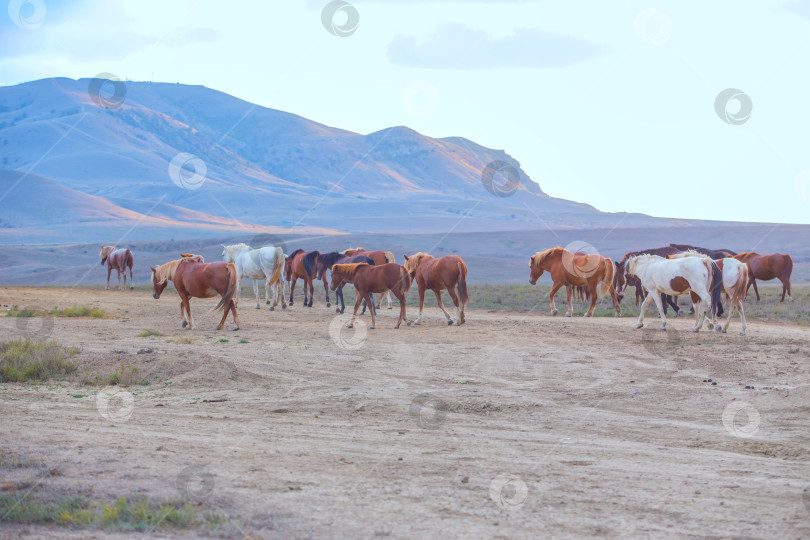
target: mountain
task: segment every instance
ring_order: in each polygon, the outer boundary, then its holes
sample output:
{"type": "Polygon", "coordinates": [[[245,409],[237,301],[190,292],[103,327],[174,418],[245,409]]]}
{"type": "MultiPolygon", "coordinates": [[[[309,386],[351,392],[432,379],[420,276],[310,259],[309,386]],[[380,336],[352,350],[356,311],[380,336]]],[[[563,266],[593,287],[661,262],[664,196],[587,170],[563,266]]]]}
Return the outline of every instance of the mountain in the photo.
{"type": "MultiPolygon", "coordinates": [[[[401,126],[363,135],[321,124],[290,113],[261,107],[203,86],[126,81],[124,101],[104,100],[109,84],[101,90],[102,100],[91,89],[92,79],[53,78],[0,88],[0,199],[1,243],[95,240],[123,233],[130,239],[213,236],[223,231],[321,233],[488,231],[529,230],[543,228],[639,227],[683,226],[698,222],[655,218],[639,214],[609,214],[580,203],[547,196],[506,151],[486,148],[461,137],[435,139],[401,126]],[[182,189],[170,176],[170,162],[183,152],[198,157],[205,165],[205,181],[196,189],[182,189]],[[481,176],[491,162],[511,166],[520,180],[512,196],[497,196],[486,189],[481,176]]],[[[192,160],[181,169],[180,176],[187,179],[194,173],[192,160]]],[[[497,174],[496,183],[507,177],[497,174]]]]}

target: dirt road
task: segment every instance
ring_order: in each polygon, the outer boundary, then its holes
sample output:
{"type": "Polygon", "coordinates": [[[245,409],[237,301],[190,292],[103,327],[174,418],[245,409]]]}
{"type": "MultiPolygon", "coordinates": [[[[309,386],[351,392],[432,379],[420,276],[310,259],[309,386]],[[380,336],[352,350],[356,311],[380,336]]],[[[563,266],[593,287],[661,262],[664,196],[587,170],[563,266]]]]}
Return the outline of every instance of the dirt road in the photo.
{"type": "MultiPolygon", "coordinates": [[[[750,321],[748,336],[741,337],[736,319],[727,335],[688,332],[692,319],[671,320],[672,331],[634,330],[635,319],[568,319],[540,314],[470,310],[465,326],[447,328],[439,311],[432,307],[421,326],[393,329],[397,310],[381,310],[376,330],[345,330],[318,298],[312,310],[297,305],[285,311],[255,310],[243,295],[241,331],[215,331],[214,300],[192,302],[197,330],[180,330],[178,297],[169,289],[159,302],[141,291],[93,291],[50,288],[0,288],[0,304],[27,306],[98,306],[115,316],[105,319],[53,319],[53,327],[40,329],[40,321],[0,317],[3,341],[27,333],[82,347],[78,360],[82,377],[103,380],[122,365],[138,368],[136,378],[149,384],[111,389],[109,394],[79,382],[0,385],[0,449],[57,468],[58,474],[37,476],[32,482],[41,493],[80,494],[100,500],[120,496],[166,499],[188,498],[229,518],[218,529],[194,532],[232,537],[301,538],[445,538],[698,537],[797,538],[810,536],[810,487],[810,334],[803,328],[750,321]],[[135,337],[144,329],[159,330],[164,336],[135,337]]],[[[0,534],[62,537],[70,531],[42,526],[2,524],[0,534]]],[[[0,471],[8,481],[20,482],[34,472],[22,468],[0,471]]],[[[653,314],[646,324],[658,327],[653,314]]],[[[157,537],[180,533],[157,531],[157,537]]]]}

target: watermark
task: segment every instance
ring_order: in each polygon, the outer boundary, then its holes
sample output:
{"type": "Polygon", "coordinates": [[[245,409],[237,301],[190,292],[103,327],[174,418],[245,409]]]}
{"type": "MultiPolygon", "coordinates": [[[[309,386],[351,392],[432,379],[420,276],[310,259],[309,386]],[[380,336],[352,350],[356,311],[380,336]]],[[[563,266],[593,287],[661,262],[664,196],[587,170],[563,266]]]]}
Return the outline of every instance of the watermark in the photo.
{"type": "Polygon", "coordinates": [[[725,122],[732,125],[741,125],[747,122],[751,115],[753,107],[753,103],[750,97],[742,91],[734,88],[727,88],[719,93],[715,100],[715,110],[718,117],[725,122]],[[736,102],[739,106],[737,110],[732,109],[731,102],[736,102]]]}
{"type": "Polygon", "coordinates": [[[189,466],[182,470],[176,478],[175,486],[183,499],[192,502],[200,502],[207,498],[213,492],[214,486],[214,477],[204,466],[189,466]]]}
{"type": "Polygon", "coordinates": [[[651,354],[660,358],[671,358],[676,356],[681,343],[680,333],[674,327],[668,327],[666,332],[652,328],[646,327],[642,329],[642,343],[645,349],[651,354]]]}
{"type": "Polygon", "coordinates": [[[335,344],[340,348],[346,350],[355,350],[359,349],[365,345],[368,330],[365,321],[359,317],[354,320],[353,328],[348,328],[348,324],[351,320],[352,314],[338,314],[331,321],[329,327],[329,334],[335,344]]]}
{"type": "Polygon", "coordinates": [[[437,429],[445,420],[447,409],[446,403],[436,396],[426,393],[417,396],[412,402],[409,409],[409,415],[418,425],[424,429],[437,429]]]}
{"type": "Polygon", "coordinates": [[[45,3],[41,0],[11,0],[8,5],[8,13],[10,18],[14,24],[23,29],[30,30],[35,29],[42,25],[47,15],[47,9],[45,3]]]}
{"type": "Polygon", "coordinates": [[[486,165],[482,173],[481,182],[485,189],[493,195],[500,197],[508,197],[513,195],[517,190],[520,184],[520,172],[513,166],[503,161],[497,160],[486,165]]]}
{"type": "Polygon", "coordinates": [[[327,4],[323,9],[321,15],[322,24],[327,31],[332,34],[339,37],[348,37],[355,33],[359,24],[359,14],[356,8],[347,2],[340,0],[333,0],[327,4]]]}
{"type": "MultiPolygon", "coordinates": [[[[49,338],[53,332],[54,324],[54,317],[47,316],[43,317],[33,316],[16,316],[16,327],[21,336],[25,339],[33,341],[43,341],[49,338]]],[[[28,307],[18,311],[24,314],[35,314],[43,311],[36,307],[28,307]]]]}
{"type": "Polygon", "coordinates": [[[810,486],[808,486],[803,490],[802,497],[802,501],[805,508],[808,513],[810,513],[810,486]]]}
{"type": "Polygon", "coordinates": [[[120,107],[125,100],[127,90],[126,83],[116,75],[109,73],[100,73],[90,80],[88,87],[88,94],[91,99],[97,106],[108,109],[116,109],[120,107]]]}
{"type": "Polygon", "coordinates": [[[591,257],[576,259],[575,256],[578,252],[587,255],[599,255],[598,250],[587,242],[577,240],[570,243],[563,248],[569,253],[563,253],[562,262],[565,269],[569,274],[582,278],[587,278],[593,275],[598,270],[601,259],[598,257],[591,257]]]}
{"type": "Polygon", "coordinates": [[[123,423],[129,420],[134,411],[134,398],[133,394],[117,387],[104,387],[96,394],[96,407],[101,416],[107,420],[116,423],[123,423]]]}
{"type": "Polygon", "coordinates": [[[795,181],[795,189],[798,196],[801,201],[807,204],[810,204],[810,169],[804,169],[797,177],[795,181]]]}
{"type": "Polygon", "coordinates": [[[672,20],[666,12],[652,8],[646,8],[637,14],[634,21],[634,26],[635,32],[640,39],[648,44],[657,46],[666,43],[670,39],[672,32],[672,20]]]}
{"type": "Polygon", "coordinates": [[[528,493],[528,489],[525,483],[518,476],[505,474],[500,474],[491,481],[489,488],[489,496],[495,503],[499,507],[504,510],[516,510],[522,507],[526,500],[528,493]]]}
{"type": "Polygon", "coordinates": [[[204,161],[193,154],[187,153],[178,153],[171,161],[168,168],[168,174],[173,183],[179,187],[188,190],[197,190],[206,182],[207,167],[204,161]]]}
{"type": "Polygon", "coordinates": [[[427,118],[435,114],[439,103],[440,98],[438,90],[430,83],[425,81],[417,80],[406,85],[402,92],[401,99],[403,106],[408,113],[423,118],[427,118]]]}
{"type": "Polygon", "coordinates": [[[757,409],[748,403],[737,401],[733,401],[725,407],[722,416],[722,422],[727,432],[732,435],[742,438],[749,438],[754,436],[758,429],[760,422],[760,415],[757,409]],[[741,420],[744,413],[745,419],[744,423],[741,420]]]}

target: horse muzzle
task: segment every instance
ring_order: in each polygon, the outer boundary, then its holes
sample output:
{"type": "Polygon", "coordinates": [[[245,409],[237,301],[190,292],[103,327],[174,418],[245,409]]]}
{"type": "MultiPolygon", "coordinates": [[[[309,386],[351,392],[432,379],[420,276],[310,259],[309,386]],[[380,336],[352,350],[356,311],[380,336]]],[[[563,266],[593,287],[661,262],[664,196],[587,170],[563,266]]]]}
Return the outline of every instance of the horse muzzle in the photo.
{"type": "Polygon", "coordinates": [[[537,281],[535,280],[530,279],[529,282],[532,285],[536,285],[537,281]]]}
{"type": "Polygon", "coordinates": [[[159,299],[160,297],[161,296],[157,293],[153,293],[153,295],[152,295],[154,299],[159,299]]]}

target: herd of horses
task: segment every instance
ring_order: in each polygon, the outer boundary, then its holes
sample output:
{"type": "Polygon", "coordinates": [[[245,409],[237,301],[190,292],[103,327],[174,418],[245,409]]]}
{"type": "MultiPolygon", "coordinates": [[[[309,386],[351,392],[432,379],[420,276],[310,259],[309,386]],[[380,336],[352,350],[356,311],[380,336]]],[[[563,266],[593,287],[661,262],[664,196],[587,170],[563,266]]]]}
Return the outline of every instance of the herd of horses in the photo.
{"type": "MultiPolygon", "coordinates": [[[[304,307],[313,307],[314,281],[321,280],[324,286],[326,306],[331,307],[330,288],[335,294],[336,312],[343,313],[345,307],[342,291],[347,283],[355,286],[356,300],[349,327],[353,326],[360,306],[369,307],[372,330],[376,323],[376,312],[385,296],[390,310],[392,294],[400,303],[400,312],[395,329],[403,323],[419,325],[422,320],[426,291],[432,290],[449,326],[465,323],[465,307],[469,300],[466,281],[467,265],[458,255],[449,255],[437,258],[422,252],[404,257],[404,265],[397,264],[391,251],[368,251],[358,248],[322,253],[316,250],[297,249],[287,256],[279,246],[252,248],[245,244],[223,246],[222,261],[206,263],[201,256],[184,252],[180,258],[152,268],[153,298],[158,299],[170,280],[181,298],[182,327],[194,328],[189,299],[222,297],[215,309],[224,311],[217,330],[222,328],[231,312],[235,330],[239,329],[238,305],[242,279],[252,278],[256,309],[260,308],[258,281],[265,281],[265,302],[272,311],[281,300],[282,309],[287,307],[284,284],[289,283],[289,305],[293,306],[295,286],[299,279],[303,281],[304,307]],[[407,320],[405,295],[414,281],[418,286],[419,314],[415,321],[407,320]],[[457,311],[454,317],[444,307],[441,292],[447,290],[457,311]],[[379,295],[376,306],[373,294],[379,295]]],[[[782,284],[782,301],[791,299],[790,279],[793,264],[790,255],[777,253],[764,255],[753,252],[738,253],[725,249],[714,250],[689,245],[672,244],[664,247],[628,252],[617,262],[598,254],[572,252],[558,246],[538,252],[530,258],[530,283],[534,285],[545,271],[553,280],[549,296],[551,315],[557,315],[554,296],[564,285],[567,299],[566,317],[573,314],[572,300],[575,296],[591,302],[584,316],[593,316],[597,300],[610,295],[617,318],[621,315],[621,302],[629,287],[635,287],[636,305],[641,304],[637,328],[643,327],[645,307],[655,301],[661,321],[660,330],[666,330],[668,305],[679,315],[678,296],[689,293],[696,319],[691,331],[698,332],[708,318],[708,327],[726,333],[735,309],[741,315],[741,334],[745,334],[746,324],[743,302],[751,285],[760,301],[756,280],[779,279],[782,284]],[[728,316],[723,324],[717,322],[723,314],[722,294],[728,303],[728,316]]],[[[134,257],[130,250],[103,245],[100,254],[102,265],[107,264],[107,289],[112,269],[118,271],[119,289],[126,286],[126,269],[130,274],[130,290],[134,257]]]]}

